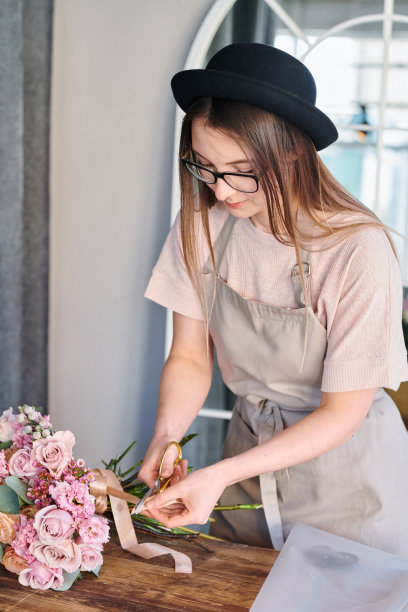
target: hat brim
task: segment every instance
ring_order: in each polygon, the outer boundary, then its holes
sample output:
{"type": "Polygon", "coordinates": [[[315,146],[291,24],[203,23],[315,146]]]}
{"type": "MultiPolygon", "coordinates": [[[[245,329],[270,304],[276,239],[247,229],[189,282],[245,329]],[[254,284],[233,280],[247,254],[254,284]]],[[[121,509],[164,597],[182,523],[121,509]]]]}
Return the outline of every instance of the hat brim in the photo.
{"type": "Polygon", "coordinates": [[[178,105],[186,112],[190,105],[198,98],[207,97],[221,98],[243,102],[263,109],[291,122],[309,135],[318,151],[327,147],[337,139],[338,135],[337,129],[327,115],[326,115],[315,106],[279,88],[266,84],[255,79],[231,72],[211,69],[194,69],[180,72],[173,77],[171,84],[174,96],[178,105]]]}

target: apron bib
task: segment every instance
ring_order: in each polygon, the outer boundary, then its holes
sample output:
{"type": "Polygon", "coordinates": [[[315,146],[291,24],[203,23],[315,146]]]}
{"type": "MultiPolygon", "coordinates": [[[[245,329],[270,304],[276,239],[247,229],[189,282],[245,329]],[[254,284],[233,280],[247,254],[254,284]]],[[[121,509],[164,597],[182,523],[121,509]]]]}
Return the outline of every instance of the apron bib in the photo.
{"type": "MultiPolygon", "coordinates": [[[[226,489],[219,500],[221,505],[262,502],[265,510],[216,512],[211,533],[219,537],[258,546],[272,546],[280,550],[294,523],[298,521],[408,558],[408,480],[405,469],[408,464],[408,436],[396,406],[384,390],[379,389],[366,418],[356,433],[344,444],[316,458],[291,467],[240,482],[226,489]]],[[[243,298],[217,275],[215,300],[209,324],[224,382],[238,397],[228,430],[223,451],[223,458],[235,455],[262,443],[315,410],[320,405],[323,364],[327,347],[326,331],[309,305],[307,344],[304,350],[306,310],[298,265],[287,271],[292,279],[298,309],[282,308],[243,298]]],[[[218,270],[236,219],[229,216],[214,246],[215,263],[218,270]]],[[[203,280],[208,305],[213,301],[213,269],[209,258],[203,269],[203,280]]],[[[301,251],[307,291],[309,295],[309,253],[301,251]]]]}

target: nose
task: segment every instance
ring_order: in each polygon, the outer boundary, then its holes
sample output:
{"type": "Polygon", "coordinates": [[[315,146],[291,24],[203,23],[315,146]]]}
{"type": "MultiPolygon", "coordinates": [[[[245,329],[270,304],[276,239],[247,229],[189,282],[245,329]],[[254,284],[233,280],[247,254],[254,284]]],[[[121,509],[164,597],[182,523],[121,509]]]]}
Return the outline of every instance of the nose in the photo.
{"type": "Polygon", "coordinates": [[[225,182],[222,178],[217,178],[216,183],[208,185],[213,191],[218,201],[222,201],[226,200],[231,194],[235,193],[236,190],[225,182]]]}

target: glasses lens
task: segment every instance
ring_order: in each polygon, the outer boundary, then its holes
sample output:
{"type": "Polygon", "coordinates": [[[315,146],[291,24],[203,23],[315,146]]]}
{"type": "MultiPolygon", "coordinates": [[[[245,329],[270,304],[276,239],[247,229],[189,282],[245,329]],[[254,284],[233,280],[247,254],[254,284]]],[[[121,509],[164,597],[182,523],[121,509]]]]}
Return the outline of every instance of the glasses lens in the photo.
{"type": "Polygon", "coordinates": [[[215,183],[215,178],[211,171],[202,168],[194,164],[187,161],[188,162],[184,162],[185,166],[193,176],[202,181],[208,183],[215,183]]]}
{"type": "Polygon", "coordinates": [[[223,176],[227,183],[236,190],[248,193],[255,193],[258,189],[258,185],[256,179],[250,176],[240,175],[227,174],[223,176]]]}

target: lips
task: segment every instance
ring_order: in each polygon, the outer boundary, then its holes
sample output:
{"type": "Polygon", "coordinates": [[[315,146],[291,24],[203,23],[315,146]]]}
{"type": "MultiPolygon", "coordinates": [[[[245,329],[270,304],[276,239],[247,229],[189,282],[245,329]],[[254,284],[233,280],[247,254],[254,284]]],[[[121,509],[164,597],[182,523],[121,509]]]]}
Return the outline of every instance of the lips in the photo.
{"type": "Polygon", "coordinates": [[[231,203],[227,201],[225,201],[225,203],[229,208],[238,209],[245,205],[246,201],[246,200],[238,202],[234,203],[231,203]]]}

